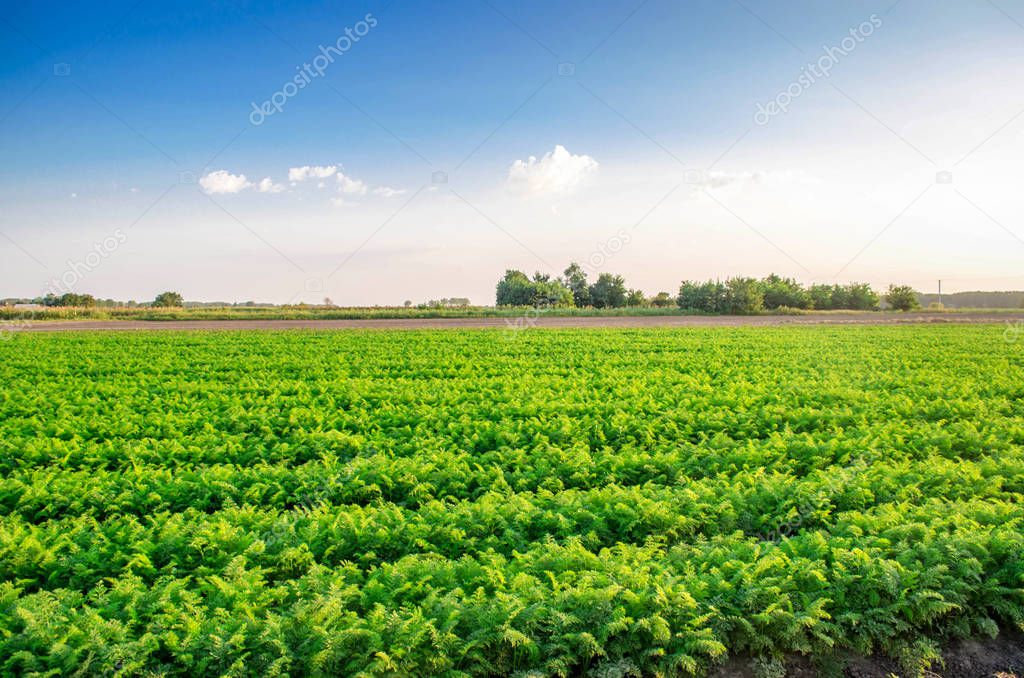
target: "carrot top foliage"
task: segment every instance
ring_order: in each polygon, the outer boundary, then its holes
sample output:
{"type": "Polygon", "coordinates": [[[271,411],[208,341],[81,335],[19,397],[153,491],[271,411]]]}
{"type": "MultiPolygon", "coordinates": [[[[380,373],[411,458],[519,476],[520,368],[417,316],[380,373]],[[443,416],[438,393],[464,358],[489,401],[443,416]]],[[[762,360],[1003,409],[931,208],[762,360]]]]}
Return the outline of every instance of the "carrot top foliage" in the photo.
{"type": "Polygon", "coordinates": [[[940,326],[647,330],[19,334],[0,345],[0,672],[11,675],[323,675],[572,676],[700,675],[729,656],[889,652],[913,671],[926,665],[947,637],[990,634],[1024,619],[1024,350],[1004,341],[1001,326],[940,326]]]}

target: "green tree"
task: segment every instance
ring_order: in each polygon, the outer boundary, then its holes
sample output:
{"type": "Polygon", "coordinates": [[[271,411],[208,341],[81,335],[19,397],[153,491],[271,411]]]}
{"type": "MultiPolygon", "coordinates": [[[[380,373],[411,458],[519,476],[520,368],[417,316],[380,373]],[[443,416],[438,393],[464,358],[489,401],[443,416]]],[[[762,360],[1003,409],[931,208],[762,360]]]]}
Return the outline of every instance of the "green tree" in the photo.
{"type": "Polygon", "coordinates": [[[812,308],[820,310],[833,310],[833,294],[835,286],[824,284],[814,284],[807,290],[811,299],[812,308]]]}
{"type": "Polygon", "coordinates": [[[851,301],[849,288],[841,285],[834,285],[832,288],[832,309],[849,309],[851,301]]]}
{"type": "Polygon", "coordinates": [[[182,295],[176,292],[168,291],[157,295],[151,306],[164,308],[175,307],[179,307],[183,306],[184,302],[182,295]]]}
{"type": "Polygon", "coordinates": [[[628,291],[626,299],[626,305],[630,307],[639,307],[647,305],[647,299],[645,294],[641,290],[635,289],[628,291]]]}
{"type": "Polygon", "coordinates": [[[866,283],[852,283],[846,287],[847,293],[849,308],[856,310],[876,310],[879,305],[879,295],[866,283]]]}
{"type": "Polygon", "coordinates": [[[542,282],[534,283],[535,287],[533,304],[560,307],[570,307],[574,306],[574,298],[571,290],[564,285],[561,281],[555,280],[550,280],[542,282]]]}
{"type": "Polygon", "coordinates": [[[759,313],[764,307],[764,296],[759,281],[753,278],[736,277],[726,280],[726,294],[725,305],[727,313],[742,315],[759,313]]]}
{"type": "Polygon", "coordinates": [[[920,308],[917,292],[911,286],[897,285],[890,284],[885,299],[888,304],[892,309],[902,311],[908,311],[920,308]]]}
{"type": "Polygon", "coordinates": [[[811,307],[812,303],[811,296],[805,288],[795,280],[788,278],[783,278],[773,273],[761,281],[763,293],[763,304],[765,309],[774,309],[785,306],[789,308],[806,309],[811,307]]]}
{"type": "Polygon", "coordinates": [[[867,283],[852,283],[847,285],[834,285],[820,284],[812,285],[808,290],[812,308],[820,310],[839,310],[843,309],[860,310],[874,310],[878,308],[879,296],[867,283]]]}
{"type": "Polygon", "coordinates": [[[625,306],[627,297],[625,282],[623,277],[609,273],[601,273],[596,281],[590,288],[591,304],[597,308],[617,308],[625,306]]]}
{"type": "Polygon", "coordinates": [[[97,302],[93,295],[69,292],[57,297],[52,293],[48,293],[42,300],[42,305],[53,307],[93,307],[97,305],[97,302]]]}
{"type": "Polygon", "coordinates": [[[565,270],[563,276],[563,280],[566,286],[572,292],[575,306],[582,308],[591,305],[591,301],[589,287],[586,273],[578,263],[572,262],[565,270]]]}
{"type": "Polygon", "coordinates": [[[708,281],[704,283],[698,283],[691,281],[684,281],[680,287],[677,303],[680,309],[706,313],[721,313],[726,311],[726,287],[719,281],[708,281]]]}
{"type": "Polygon", "coordinates": [[[554,280],[549,276],[537,272],[532,280],[519,270],[507,270],[503,279],[498,283],[496,291],[496,305],[501,306],[535,306],[539,305],[564,307],[573,305],[573,294],[560,280],[554,280]]]}
{"type": "Polygon", "coordinates": [[[650,299],[650,304],[655,307],[662,308],[668,307],[673,304],[673,300],[668,292],[659,292],[650,299]]]}
{"type": "Polygon", "coordinates": [[[534,284],[523,272],[516,270],[507,270],[502,280],[498,283],[496,291],[496,306],[526,306],[533,304],[534,284]]]}

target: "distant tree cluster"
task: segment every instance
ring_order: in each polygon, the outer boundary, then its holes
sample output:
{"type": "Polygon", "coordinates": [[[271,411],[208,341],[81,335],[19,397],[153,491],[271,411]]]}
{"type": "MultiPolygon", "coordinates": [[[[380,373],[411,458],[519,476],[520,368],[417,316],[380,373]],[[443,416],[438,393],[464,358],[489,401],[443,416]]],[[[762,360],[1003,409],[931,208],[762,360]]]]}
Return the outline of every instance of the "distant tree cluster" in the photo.
{"type": "Polygon", "coordinates": [[[504,276],[497,286],[496,291],[496,305],[501,306],[544,306],[569,307],[574,306],[573,293],[561,280],[552,280],[550,276],[537,272],[532,279],[522,272],[517,270],[507,270],[504,276]]]}
{"type": "Polygon", "coordinates": [[[184,304],[184,300],[181,294],[171,291],[167,291],[157,295],[152,305],[154,307],[169,308],[182,307],[184,304]]]}
{"type": "Polygon", "coordinates": [[[892,310],[912,310],[920,308],[920,295],[910,286],[890,285],[887,293],[882,297],[866,283],[804,285],[794,279],[772,274],[764,278],[739,277],[703,282],[683,280],[676,297],[664,291],[648,298],[641,290],[628,288],[623,277],[612,273],[600,273],[592,283],[579,263],[571,263],[559,277],[537,272],[531,277],[519,270],[507,270],[496,287],[496,306],[541,306],[590,308],[657,307],[666,308],[674,305],[685,311],[714,314],[754,314],[766,311],[805,310],[846,310],[867,311],[878,310],[883,299],[892,310]]]}
{"type": "Polygon", "coordinates": [[[536,306],[612,308],[647,306],[670,306],[673,300],[666,291],[648,299],[641,290],[628,289],[623,276],[602,272],[593,283],[589,282],[586,273],[580,265],[574,262],[567,267],[560,278],[536,272],[532,279],[519,270],[507,270],[496,290],[496,305],[501,306],[536,306]]]}
{"type": "MultiPolygon", "coordinates": [[[[435,300],[430,300],[426,302],[425,307],[430,308],[457,308],[470,306],[470,298],[442,298],[435,300]]],[[[411,306],[411,302],[407,305],[411,306]]]]}
{"type": "Polygon", "coordinates": [[[93,295],[72,293],[68,292],[59,296],[49,293],[41,299],[42,305],[49,307],[79,307],[86,308],[97,306],[97,301],[93,295]]]}
{"type": "Polygon", "coordinates": [[[805,287],[797,281],[773,274],[763,279],[740,277],[729,278],[725,281],[708,281],[704,283],[685,281],[681,284],[677,300],[680,309],[706,313],[749,314],[782,309],[855,310],[876,310],[879,305],[879,296],[866,284],[830,285],[818,284],[805,287]]]}
{"type": "Polygon", "coordinates": [[[894,310],[907,311],[914,310],[920,308],[919,295],[911,286],[904,286],[890,285],[887,293],[885,299],[888,305],[894,310]]]}
{"type": "Polygon", "coordinates": [[[853,283],[846,285],[812,285],[809,289],[812,302],[811,308],[822,310],[876,310],[879,305],[879,296],[867,283],[853,283]]]}
{"type": "Polygon", "coordinates": [[[677,301],[678,306],[684,310],[709,313],[740,314],[751,314],[760,312],[765,308],[764,295],[757,280],[751,278],[733,277],[724,282],[716,281],[708,281],[704,283],[685,281],[681,284],[677,301]]]}
{"type": "MultiPolygon", "coordinates": [[[[105,307],[123,307],[132,308],[140,305],[135,301],[122,302],[111,299],[97,299],[92,294],[68,292],[58,296],[50,292],[43,297],[25,301],[31,301],[47,307],[69,307],[84,308],[105,307]]],[[[158,295],[150,305],[154,307],[181,307],[185,304],[182,296],[176,292],[165,292],[158,295]]]]}
{"type": "MultiPolygon", "coordinates": [[[[878,310],[881,299],[867,283],[853,283],[845,285],[814,284],[806,287],[795,280],[772,274],[762,279],[740,277],[705,282],[683,281],[675,298],[665,291],[648,298],[640,289],[628,289],[623,276],[601,272],[592,284],[582,267],[574,261],[559,278],[536,272],[532,278],[518,270],[507,270],[496,288],[496,306],[533,306],[593,308],[653,307],[666,308],[674,304],[686,311],[716,314],[752,314],[783,309],[816,310],[878,310]]],[[[50,307],[91,307],[121,305],[113,300],[97,300],[93,295],[68,292],[59,296],[51,293],[32,301],[50,307]]],[[[904,311],[920,308],[921,295],[909,286],[890,285],[883,298],[890,309],[904,311]]],[[[148,305],[158,308],[178,308],[186,306],[182,295],[171,290],[160,294],[148,305]]],[[[470,299],[456,297],[433,300],[418,304],[417,308],[457,308],[470,306],[470,299]]],[[[325,306],[334,306],[330,298],[324,298],[325,306]]],[[[412,301],[405,301],[405,307],[412,307],[412,301]]],[[[133,300],[126,305],[137,306],[133,300]]]]}

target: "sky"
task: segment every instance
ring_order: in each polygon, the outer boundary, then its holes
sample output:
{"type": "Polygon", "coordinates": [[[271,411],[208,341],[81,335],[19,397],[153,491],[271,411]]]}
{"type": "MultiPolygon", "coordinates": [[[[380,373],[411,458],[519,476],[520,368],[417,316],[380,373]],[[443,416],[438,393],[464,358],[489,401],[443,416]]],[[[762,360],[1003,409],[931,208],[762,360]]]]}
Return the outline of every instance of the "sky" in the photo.
{"type": "Polygon", "coordinates": [[[906,283],[931,293],[942,278],[944,291],[1024,288],[1024,170],[1024,0],[784,2],[746,0],[582,2],[459,0],[442,4],[404,0],[354,2],[112,1],[101,3],[20,3],[0,10],[0,297],[72,292],[144,301],[165,290],[179,290],[188,300],[391,305],[454,296],[492,305],[495,284],[507,268],[556,274],[576,260],[591,274],[615,273],[649,294],[677,289],[681,280],[776,273],[810,282],[906,283]]]}

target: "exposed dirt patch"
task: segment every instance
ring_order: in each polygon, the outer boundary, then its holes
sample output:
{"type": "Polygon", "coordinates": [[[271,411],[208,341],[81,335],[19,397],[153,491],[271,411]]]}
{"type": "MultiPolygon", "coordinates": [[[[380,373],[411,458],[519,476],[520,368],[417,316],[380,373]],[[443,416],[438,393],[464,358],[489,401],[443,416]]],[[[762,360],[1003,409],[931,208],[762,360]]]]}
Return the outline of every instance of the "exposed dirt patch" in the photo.
{"type": "MultiPolygon", "coordinates": [[[[952,642],[943,652],[943,665],[935,664],[927,675],[931,678],[1024,678],[1024,634],[1014,630],[1004,630],[996,639],[973,639],[952,642]]],[[[835,668],[839,673],[824,672],[806,657],[792,657],[787,659],[785,666],[785,678],[824,678],[828,676],[842,676],[846,678],[888,678],[893,675],[903,677],[907,675],[894,660],[880,656],[866,657],[854,656],[838,661],[835,668]]],[[[712,674],[712,678],[758,678],[771,674],[758,671],[750,658],[734,658],[712,674]]]]}
{"type": "Polygon", "coordinates": [[[972,640],[960,641],[952,645],[948,652],[944,652],[945,669],[939,673],[948,678],[971,678],[983,676],[997,678],[1024,678],[1024,634],[1017,632],[1003,632],[995,640],[972,640]]]}

